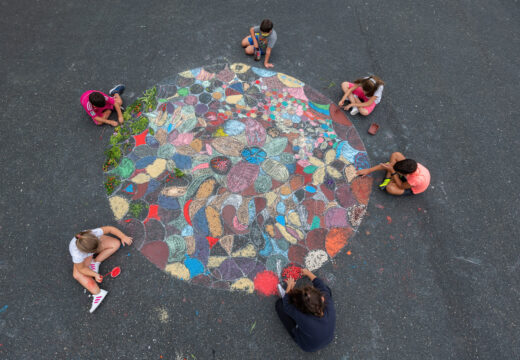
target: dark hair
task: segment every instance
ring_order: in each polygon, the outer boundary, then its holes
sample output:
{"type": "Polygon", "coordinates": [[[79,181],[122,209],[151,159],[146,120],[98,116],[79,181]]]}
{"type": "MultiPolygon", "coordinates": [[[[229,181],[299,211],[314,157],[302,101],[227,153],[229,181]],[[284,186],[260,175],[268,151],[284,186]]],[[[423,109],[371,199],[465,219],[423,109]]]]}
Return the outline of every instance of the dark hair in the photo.
{"type": "Polygon", "coordinates": [[[97,92],[92,92],[89,96],[89,100],[92,105],[96,107],[104,107],[106,103],[105,97],[101,93],[97,92]]]}
{"type": "Polygon", "coordinates": [[[294,289],[289,292],[290,299],[294,306],[302,312],[304,313],[311,314],[318,317],[323,317],[325,305],[322,299],[322,293],[317,289],[310,285],[308,285],[300,289],[294,289]]]}
{"type": "Polygon", "coordinates": [[[367,97],[372,97],[377,89],[381,86],[385,84],[384,83],[378,76],[373,75],[366,78],[362,78],[358,79],[355,80],[354,83],[360,85],[362,88],[364,92],[367,97]]]}
{"type": "Polygon", "coordinates": [[[273,27],[273,25],[272,21],[268,19],[264,19],[261,23],[260,28],[261,32],[267,33],[271,31],[273,27]]]}
{"type": "Polygon", "coordinates": [[[417,163],[415,160],[409,159],[405,159],[395,163],[393,167],[395,171],[404,174],[410,174],[416,171],[417,169],[417,163]]]}

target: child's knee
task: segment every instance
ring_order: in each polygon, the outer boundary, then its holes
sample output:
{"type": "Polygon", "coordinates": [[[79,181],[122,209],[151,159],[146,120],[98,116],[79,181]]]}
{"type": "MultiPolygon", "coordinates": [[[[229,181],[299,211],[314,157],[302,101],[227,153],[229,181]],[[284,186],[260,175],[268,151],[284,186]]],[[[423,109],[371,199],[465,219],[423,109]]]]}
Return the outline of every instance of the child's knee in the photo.
{"type": "Polygon", "coordinates": [[[251,55],[254,53],[254,48],[251,44],[250,46],[247,46],[244,50],[246,54],[251,55]]]}
{"type": "Polygon", "coordinates": [[[348,91],[349,87],[348,84],[350,83],[346,82],[342,82],[341,87],[344,92],[348,91]]]}

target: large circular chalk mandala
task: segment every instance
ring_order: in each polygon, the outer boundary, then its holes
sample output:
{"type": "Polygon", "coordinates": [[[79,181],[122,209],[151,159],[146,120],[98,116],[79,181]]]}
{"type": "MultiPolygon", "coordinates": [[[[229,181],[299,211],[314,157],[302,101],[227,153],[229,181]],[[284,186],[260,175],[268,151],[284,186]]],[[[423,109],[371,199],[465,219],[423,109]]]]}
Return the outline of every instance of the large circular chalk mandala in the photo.
{"type": "Polygon", "coordinates": [[[105,185],[112,211],[126,232],[133,236],[135,246],[156,266],[176,277],[192,283],[214,288],[274,294],[278,280],[287,269],[302,266],[315,271],[344,248],[363,218],[371,190],[371,178],[355,178],[355,170],[369,167],[369,160],[362,142],[352,124],[336,105],[312,88],[291,76],[241,64],[219,64],[183,72],[149,90],[125,111],[126,122],[111,137],[105,165],[105,185]]]}

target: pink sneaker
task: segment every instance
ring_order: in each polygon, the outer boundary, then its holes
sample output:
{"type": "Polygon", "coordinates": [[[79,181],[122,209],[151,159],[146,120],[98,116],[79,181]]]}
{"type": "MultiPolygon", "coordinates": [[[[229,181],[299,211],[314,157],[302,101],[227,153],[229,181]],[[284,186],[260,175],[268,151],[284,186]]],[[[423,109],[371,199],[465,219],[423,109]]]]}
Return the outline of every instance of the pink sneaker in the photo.
{"type": "Polygon", "coordinates": [[[108,293],[106,290],[100,289],[100,293],[99,293],[95,295],[91,295],[93,296],[92,305],[90,309],[90,313],[93,313],[101,303],[108,293]]]}

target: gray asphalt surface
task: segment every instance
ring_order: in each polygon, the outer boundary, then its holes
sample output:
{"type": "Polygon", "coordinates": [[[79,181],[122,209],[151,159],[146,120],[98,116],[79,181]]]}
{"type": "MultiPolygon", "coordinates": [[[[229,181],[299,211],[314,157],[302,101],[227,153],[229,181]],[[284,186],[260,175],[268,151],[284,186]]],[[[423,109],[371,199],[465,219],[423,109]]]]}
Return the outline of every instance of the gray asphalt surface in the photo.
{"type": "Polygon", "coordinates": [[[0,199],[0,359],[192,359],[520,359],[520,280],[518,181],[519,111],[520,7],[518,1],[286,1],[149,1],[77,2],[72,1],[0,1],[0,80],[2,193],[0,199]],[[77,230],[115,223],[105,195],[101,167],[111,129],[93,126],[80,106],[79,97],[85,89],[108,90],[114,83],[123,82],[128,86],[123,98],[127,104],[160,80],[185,70],[213,63],[216,58],[253,64],[253,60],[244,56],[239,44],[249,27],[267,16],[272,19],[279,36],[272,58],[276,70],[299,78],[336,101],[340,96],[339,83],[372,72],[387,81],[382,102],[369,118],[352,117],[373,163],[386,160],[390,152],[398,150],[426,165],[432,173],[432,187],[421,196],[398,199],[374,190],[364,222],[348,247],[352,255],[341,254],[317,274],[329,279],[336,302],[338,316],[335,342],[316,354],[303,354],[291,340],[274,314],[274,299],[192,287],[159,271],[133,248],[121,250],[103,266],[107,269],[119,264],[124,272],[106,286],[111,294],[93,316],[87,312],[91,301],[72,277],[68,243],[77,230]],[[374,138],[365,132],[374,120],[382,127],[374,138]]]}

